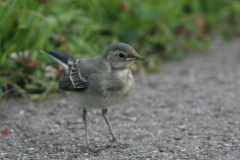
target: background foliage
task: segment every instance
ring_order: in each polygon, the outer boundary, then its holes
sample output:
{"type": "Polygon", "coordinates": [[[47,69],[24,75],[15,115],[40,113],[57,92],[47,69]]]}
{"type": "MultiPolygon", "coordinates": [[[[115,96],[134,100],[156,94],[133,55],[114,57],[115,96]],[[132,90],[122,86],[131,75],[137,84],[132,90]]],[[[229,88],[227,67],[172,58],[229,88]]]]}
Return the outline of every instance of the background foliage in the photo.
{"type": "Polygon", "coordinates": [[[106,47],[115,42],[119,41],[128,43],[134,47],[140,54],[149,58],[149,60],[145,66],[150,71],[158,71],[160,60],[172,58],[182,59],[186,50],[193,50],[209,46],[212,39],[217,35],[230,36],[240,32],[240,0],[151,0],[147,1],[131,0],[113,0],[115,1],[103,0],[99,1],[95,0],[5,0],[0,2],[0,98],[10,94],[13,96],[22,94],[26,99],[29,92],[32,99],[44,98],[45,94],[57,90],[57,79],[61,78],[65,73],[63,67],[59,65],[46,55],[39,52],[40,49],[48,50],[55,49],[64,51],[76,58],[88,58],[94,56],[100,55],[106,47]]]}

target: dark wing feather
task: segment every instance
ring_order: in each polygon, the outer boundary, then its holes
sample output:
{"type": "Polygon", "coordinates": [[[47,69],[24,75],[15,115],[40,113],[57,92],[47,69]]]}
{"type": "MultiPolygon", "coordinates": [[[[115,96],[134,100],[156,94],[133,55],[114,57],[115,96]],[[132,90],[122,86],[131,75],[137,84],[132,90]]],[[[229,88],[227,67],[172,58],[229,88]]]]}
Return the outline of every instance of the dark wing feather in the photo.
{"type": "Polygon", "coordinates": [[[60,81],[58,85],[60,89],[68,91],[80,91],[88,88],[88,81],[82,76],[80,71],[78,70],[78,66],[81,62],[81,60],[79,60],[69,59],[68,64],[69,70],[69,74],[68,74],[60,81]]]}
{"type": "Polygon", "coordinates": [[[64,79],[61,79],[58,85],[59,89],[68,91],[72,91],[73,87],[71,80],[69,79],[69,75],[66,75],[62,78],[64,79]]]}
{"type": "Polygon", "coordinates": [[[74,87],[75,88],[87,88],[88,86],[88,81],[83,77],[81,73],[78,69],[78,68],[77,64],[78,66],[80,62],[81,64],[81,60],[76,60],[74,64],[74,65],[71,66],[70,73],[70,80],[71,80],[74,87]]]}

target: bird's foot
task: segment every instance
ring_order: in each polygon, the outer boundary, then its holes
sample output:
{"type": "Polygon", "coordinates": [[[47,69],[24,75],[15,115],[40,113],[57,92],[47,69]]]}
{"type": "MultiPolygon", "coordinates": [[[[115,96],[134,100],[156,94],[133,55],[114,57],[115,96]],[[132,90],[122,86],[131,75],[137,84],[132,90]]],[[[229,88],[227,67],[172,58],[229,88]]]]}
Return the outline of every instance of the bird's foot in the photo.
{"type": "Polygon", "coordinates": [[[88,145],[86,149],[91,152],[96,153],[98,153],[103,150],[99,148],[93,148],[89,146],[88,145]]]}
{"type": "Polygon", "coordinates": [[[112,144],[113,143],[115,142],[118,146],[118,147],[122,149],[127,147],[129,144],[125,144],[118,142],[116,138],[114,136],[112,140],[111,139],[109,140],[112,144]]]}

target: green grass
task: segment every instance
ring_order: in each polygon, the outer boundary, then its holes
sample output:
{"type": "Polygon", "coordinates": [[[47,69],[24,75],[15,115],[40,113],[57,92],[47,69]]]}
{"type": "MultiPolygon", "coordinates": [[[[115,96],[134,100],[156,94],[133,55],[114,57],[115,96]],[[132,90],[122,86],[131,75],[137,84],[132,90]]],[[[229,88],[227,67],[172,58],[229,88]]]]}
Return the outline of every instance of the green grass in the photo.
{"type": "Polygon", "coordinates": [[[64,72],[59,65],[46,55],[39,52],[40,49],[48,50],[55,49],[64,51],[76,58],[88,58],[101,54],[106,47],[115,42],[121,41],[130,44],[137,50],[139,54],[148,57],[149,61],[145,64],[147,71],[158,71],[160,61],[167,59],[182,59],[186,51],[199,49],[209,47],[213,38],[218,35],[229,37],[240,32],[240,0],[234,0],[154,0],[148,1],[128,0],[117,0],[113,1],[105,0],[98,1],[94,0],[47,0],[10,0],[0,1],[0,98],[7,95],[16,96],[22,95],[26,97],[30,93],[34,100],[37,97],[43,97],[47,94],[57,90],[57,80],[63,76],[64,72]],[[50,69],[53,73],[46,77],[46,67],[51,65],[53,69],[50,69]]]}

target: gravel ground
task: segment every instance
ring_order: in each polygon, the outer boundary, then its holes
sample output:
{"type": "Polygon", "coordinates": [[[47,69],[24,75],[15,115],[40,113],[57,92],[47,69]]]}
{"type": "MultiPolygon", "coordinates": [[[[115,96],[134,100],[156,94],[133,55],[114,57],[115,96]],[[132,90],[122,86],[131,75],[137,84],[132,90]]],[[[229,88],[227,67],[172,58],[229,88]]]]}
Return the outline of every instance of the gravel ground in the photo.
{"type": "Polygon", "coordinates": [[[9,127],[9,135],[0,135],[0,159],[89,159],[240,159],[240,60],[240,40],[238,39],[228,44],[217,41],[209,51],[196,54],[190,54],[184,61],[174,61],[163,64],[161,73],[149,74],[147,76],[149,86],[143,86],[140,82],[139,75],[135,75],[136,83],[136,87],[132,95],[124,102],[113,107],[109,111],[109,120],[120,142],[129,144],[127,148],[121,149],[117,147],[109,141],[110,133],[104,120],[101,116],[100,110],[92,110],[89,114],[89,130],[90,142],[93,147],[103,149],[98,153],[88,152],[85,147],[84,126],[81,115],[81,109],[66,96],[61,95],[57,97],[51,98],[43,102],[34,103],[35,109],[21,99],[12,99],[8,101],[2,102],[0,112],[0,133],[9,127]]]}

